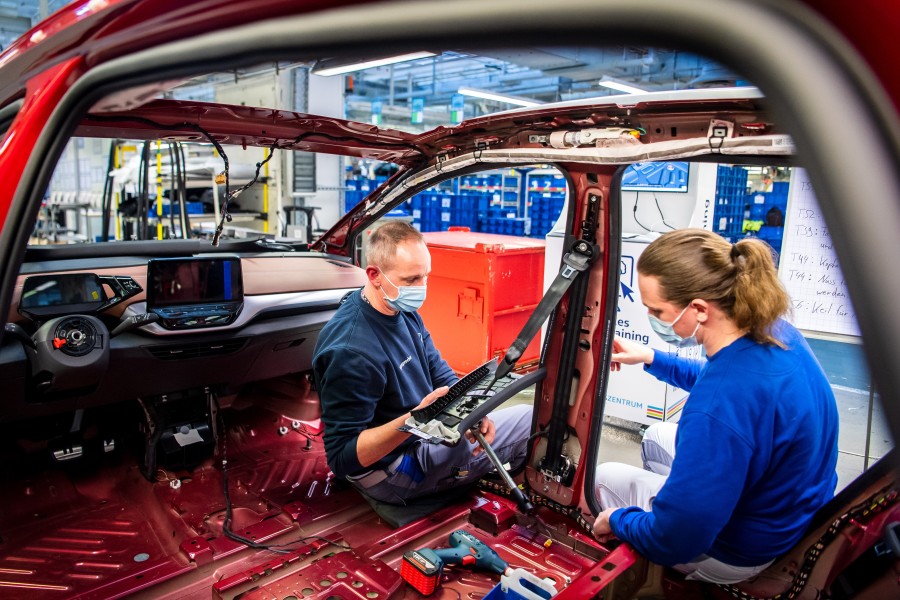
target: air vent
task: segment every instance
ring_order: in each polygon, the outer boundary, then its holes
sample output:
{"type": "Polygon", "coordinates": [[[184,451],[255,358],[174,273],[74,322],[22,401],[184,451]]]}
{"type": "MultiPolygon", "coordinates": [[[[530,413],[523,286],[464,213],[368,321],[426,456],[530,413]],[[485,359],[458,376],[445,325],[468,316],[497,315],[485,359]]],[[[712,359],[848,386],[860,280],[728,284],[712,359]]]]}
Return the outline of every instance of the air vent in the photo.
{"type": "Polygon", "coordinates": [[[342,268],[354,268],[354,265],[348,262],[342,262],[335,260],[327,260],[328,264],[332,264],[342,268]]]}
{"type": "Polygon", "coordinates": [[[158,346],[146,346],[147,351],[160,360],[176,360],[222,356],[240,351],[247,344],[247,339],[240,338],[221,342],[199,342],[158,346]]]}

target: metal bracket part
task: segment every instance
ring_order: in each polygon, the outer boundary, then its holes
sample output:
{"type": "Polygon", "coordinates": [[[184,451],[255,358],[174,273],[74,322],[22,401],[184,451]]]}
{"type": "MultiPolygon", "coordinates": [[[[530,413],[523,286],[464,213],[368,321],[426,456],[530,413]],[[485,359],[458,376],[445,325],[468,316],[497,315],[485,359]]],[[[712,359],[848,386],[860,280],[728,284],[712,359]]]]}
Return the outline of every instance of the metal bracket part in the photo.
{"type": "Polygon", "coordinates": [[[720,153],[726,139],[732,137],[733,130],[734,126],[733,122],[716,119],[712,119],[709,126],[707,138],[708,138],[710,150],[714,153],[720,153]]]}

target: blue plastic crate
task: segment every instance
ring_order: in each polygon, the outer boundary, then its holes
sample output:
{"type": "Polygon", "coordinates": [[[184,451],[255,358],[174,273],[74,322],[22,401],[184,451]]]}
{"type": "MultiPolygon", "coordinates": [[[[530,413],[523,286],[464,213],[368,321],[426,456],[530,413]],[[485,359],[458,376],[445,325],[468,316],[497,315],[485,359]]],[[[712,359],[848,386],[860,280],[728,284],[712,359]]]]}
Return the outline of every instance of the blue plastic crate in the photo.
{"type": "Polygon", "coordinates": [[[420,231],[425,232],[440,231],[440,222],[426,221],[422,220],[420,223],[420,231]]]}
{"type": "Polygon", "coordinates": [[[780,208],[782,212],[786,211],[787,203],[787,197],[779,195],[769,195],[764,204],[767,208],[776,207],[780,208]]]}
{"type": "Polygon", "coordinates": [[[356,190],[346,190],[345,193],[345,211],[349,212],[352,208],[358,204],[366,195],[364,192],[356,190]]]}
{"type": "Polygon", "coordinates": [[[716,194],[718,198],[739,199],[743,197],[746,193],[747,171],[740,167],[732,167],[720,165],[717,170],[716,194]]]}
{"type": "Polygon", "coordinates": [[[783,195],[786,197],[788,193],[789,189],[789,182],[774,182],[772,185],[772,193],[783,195]]]}
{"type": "Polygon", "coordinates": [[[780,248],[783,238],[784,226],[773,226],[763,225],[760,229],[757,235],[759,238],[770,243],[773,247],[780,248]]]}
{"type": "Polygon", "coordinates": [[[766,213],[767,209],[766,205],[762,204],[750,204],[749,218],[752,220],[764,220],[766,213]]]}
{"type": "Polygon", "coordinates": [[[738,235],[742,234],[743,225],[744,219],[742,215],[741,216],[719,217],[714,217],[714,231],[726,236],[733,235],[738,235]]]}
{"type": "MultiPolygon", "coordinates": [[[[188,215],[195,214],[203,214],[203,202],[186,202],[186,211],[188,215]]],[[[180,215],[180,206],[177,202],[173,205],[165,202],[162,206],[162,215],[167,217],[170,216],[171,207],[174,206],[174,215],[180,215]]],[[[156,206],[155,204],[148,209],[148,216],[152,218],[157,216],[156,206]]]]}
{"type": "Polygon", "coordinates": [[[516,218],[514,219],[508,219],[512,226],[511,229],[511,235],[520,236],[525,236],[529,233],[530,227],[530,220],[525,218],[516,218]]]}
{"type": "Polygon", "coordinates": [[[452,214],[451,224],[461,226],[466,226],[474,230],[477,226],[477,213],[475,209],[471,208],[457,208],[452,214]]]}
{"type": "Polygon", "coordinates": [[[537,223],[533,220],[531,226],[531,231],[528,237],[539,238],[543,238],[550,230],[552,228],[545,223],[537,223]]]}

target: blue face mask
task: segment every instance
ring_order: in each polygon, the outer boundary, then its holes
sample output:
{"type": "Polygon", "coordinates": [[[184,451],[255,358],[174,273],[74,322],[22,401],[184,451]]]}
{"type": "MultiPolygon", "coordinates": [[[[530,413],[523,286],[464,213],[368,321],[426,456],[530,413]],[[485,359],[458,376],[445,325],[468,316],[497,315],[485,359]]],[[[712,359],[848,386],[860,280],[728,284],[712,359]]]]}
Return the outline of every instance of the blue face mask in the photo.
{"type": "Polygon", "coordinates": [[[420,308],[426,299],[426,286],[398,286],[391,281],[382,270],[381,272],[387,281],[398,290],[397,298],[391,299],[382,291],[385,302],[390,308],[397,311],[414,312],[420,308]]]}
{"type": "Polygon", "coordinates": [[[683,348],[691,346],[695,346],[699,343],[695,336],[699,328],[700,323],[698,322],[693,333],[688,338],[683,338],[674,331],[674,326],[684,314],[690,305],[687,305],[672,323],[666,323],[652,315],[648,315],[651,327],[658,335],[662,340],[678,348],[683,348]]]}

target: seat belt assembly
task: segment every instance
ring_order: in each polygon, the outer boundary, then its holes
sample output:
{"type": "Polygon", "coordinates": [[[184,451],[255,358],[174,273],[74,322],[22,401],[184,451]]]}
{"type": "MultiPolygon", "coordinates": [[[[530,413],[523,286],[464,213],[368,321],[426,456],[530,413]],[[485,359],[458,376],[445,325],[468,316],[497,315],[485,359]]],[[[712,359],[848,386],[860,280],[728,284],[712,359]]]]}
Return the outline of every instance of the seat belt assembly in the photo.
{"type": "MultiPolygon", "coordinates": [[[[457,444],[468,429],[481,446],[510,491],[513,499],[522,513],[534,519],[536,525],[550,537],[549,527],[537,516],[534,506],[524,492],[516,485],[498,457],[480,431],[481,420],[494,408],[514,394],[544,378],[547,371],[542,367],[524,376],[510,373],[545,320],[549,317],[569,288],[600,254],[593,238],[599,207],[599,197],[591,194],[588,215],[581,225],[583,239],[575,241],[562,259],[563,267],[502,359],[495,367],[494,360],[488,361],[462,378],[443,396],[424,408],[415,410],[400,429],[421,437],[431,443],[457,444]]],[[[557,440],[561,450],[563,434],[557,422],[565,423],[564,407],[555,407],[547,441],[557,440]]],[[[577,286],[578,296],[573,302],[582,304],[587,285],[577,286]]],[[[581,319],[569,319],[577,325],[581,319]]],[[[547,467],[542,463],[542,471],[546,473],[547,467]]],[[[565,364],[571,368],[572,358],[565,364]]],[[[571,327],[567,326],[567,336],[571,327]]]]}
{"type": "Polygon", "coordinates": [[[578,274],[586,270],[596,258],[597,254],[596,247],[584,240],[577,240],[573,245],[571,250],[562,258],[563,266],[515,340],[511,345],[495,371],[494,381],[499,380],[510,372],[544,322],[555,308],[578,274]]]}
{"type": "MultiPolygon", "coordinates": [[[[509,374],[545,320],[549,317],[573,282],[579,279],[578,275],[586,271],[600,253],[593,241],[593,232],[599,205],[599,198],[591,195],[589,216],[582,224],[584,239],[575,241],[570,250],[563,258],[563,267],[505,355],[494,372],[494,383],[509,374]]],[[[471,427],[472,434],[481,445],[510,490],[512,497],[523,514],[531,517],[542,532],[552,537],[546,524],[537,514],[533,505],[525,494],[513,481],[511,477],[502,467],[499,459],[482,435],[478,426],[471,427]]],[[[555,407],[549,434],[556,434],[561,441],[562,437],[558,426],[553,427],[555,421],[565,422],[565,415],[560,416],[559,410],[555,407]]],[[[579,289],[579,298],[573,302],[583,302],[586,286],[582,284],[579,289]]],[[[486,387],[489,391],[493,382],[486,387]]],[[[546,371],[542,366],[539,371],[546,371]]]]}
{"type": "MultiPolygon", "coordinates": [[[[579,346],[576,342],[582,334],[582,324],[589,281],[587,277],[576,277],[570,282],[569,301],[569,311],[564,325],[562,349],[559,356],[558,373],[553,392],[554,402],[546,430],[546,445],[544,454],[539,463],[539,469],[545,478],[569,486],[573,480],[576,466],[565,453],[565,441],[568,436],[567,420],[569,404],[564,400],[570,398],[575,374],[575,365],[579,346]]],[[[588,262],[595,260],[600,254],[596,244],[595,234],[600,212],[601,197],[597,194],[591,193],[588,197],[587,210],[580,224],[581,240],[575,243],[573,250],[581,249],[583,253],[588,254],[588,262]]]]}

